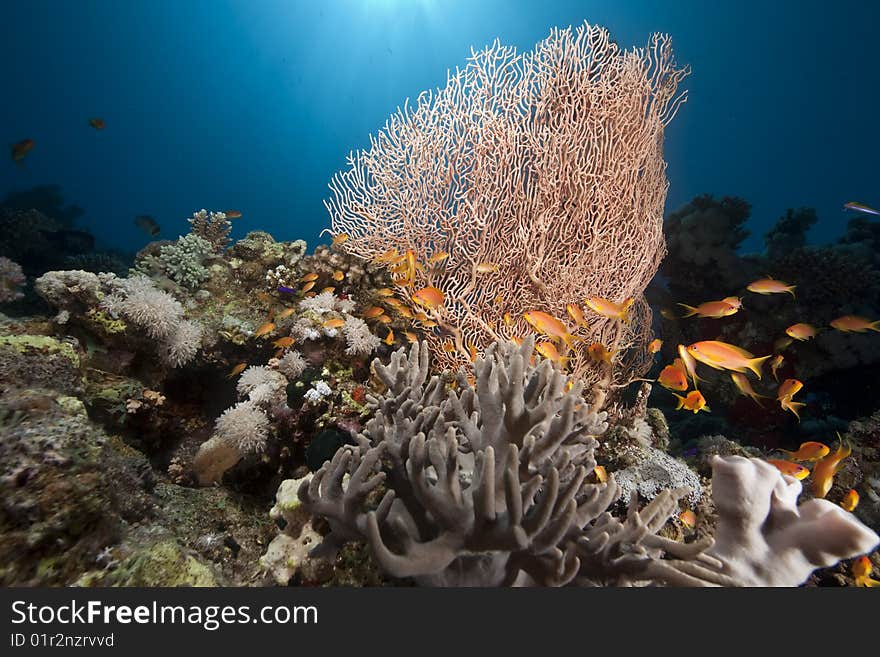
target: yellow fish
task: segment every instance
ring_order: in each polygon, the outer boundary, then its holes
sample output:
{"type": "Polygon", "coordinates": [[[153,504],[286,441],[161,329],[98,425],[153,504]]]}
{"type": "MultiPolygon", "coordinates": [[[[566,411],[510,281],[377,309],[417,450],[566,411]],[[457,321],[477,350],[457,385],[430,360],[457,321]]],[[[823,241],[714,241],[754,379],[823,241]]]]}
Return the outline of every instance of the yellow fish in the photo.
{"type": "Polygon", "coordinates": [[[784,358],[781,354],[777,354],[770,362],[770,367],[774,380],[778,381],[778,370],[784,362],[784,358]]]}
{"type": "Polygon", "coordinates": [[[333,329],[340,328],[346,324],[345,320],[338,318],[332,318],[323,322],[322,327],[329,329],[333,329]]]}
{"type": "Polygon", "coordinates": [[[476,273],[495,273],[499,271],[499,265],[492,263],[488,262],[484,262],[476,265],[476,273]]]}
{"type": "Polygon", "coordinates": [[[810,473],[809,469],[802,465],[788,461],[775,459],[766,459],[766,461],[777,468],[782,473],[793,477],[799,480],[802,480],[807,477],[810,473]]]}
{"type": "Polygon", "coordinates": [[[691,530],[695,527],[697,519],[693,511],[686,509],[677,516],[684,526],[691,530]]]}
{"type": "Polygon", "coordinates": [[[852,512],[858,506],[859,500],[859,496],[858,492],[854,489],[850,489],[845,495],[843,499],[839,505],[847,511],[852,512]]]}
{"type": "Polygon", "coordinates": [[[687,376],[683,366],[680,360],[676,358],[675,364],[665,366],[658,378],[660,385],[670,390],[685,391],[688,387],[687,376]]]}
{"type": "Polygon", "coordinates": [[[291,316],[295,312],[295,308],[286,308],[279,312],[276,316],[276,320],[280,320],[285,319],[291,316]]]}
{"type": "MultiPolygon", "coordinates": [[[[696,373],[696,361],[688,351],[685,345],[679,344],[677,348],[680,357],[681,365],[686,373],[692,379],[695,390],[698,388],[698,382],[703,380],[696,373]]],[[[679,358],[674,362],[678,363],[679,358]]]]}
{"type": "Polygon", "coordinates": [[[283,349],[289,347],[293,345],[295,341],[293,337],[288,336],[280,338],[272,343],[276,348],[283,349]]]}
{"type": "Polygon", "coordinates": [[[384,342],[387,345],[393,345],[394,341],[394,335],[393,330],[389,328],[389,330],[384,342]]]}
{"type": "Polygon", "coordinates": [[[404,331],[404,335],[409,342],[412,343],[418,342],[418,337],[414,332],[408,331],[404,331]]]}
{"type": "Polygon", "coordinates": [[[721,318],[735,314],[738,310],[738,308],[724,301],[712,301],[703,303],[696,307],[681,303],[676,304],[681,306],[688,311],[682,316],[686,318],[695,315],[702,318],[721,318]]]}
{"type": "Polygon", "coordinates": [[[659,352],[662,347],[663,341],[659,339],[653,339],[648,345],[648,349],[649,353],[655,354],[659,352]]]}
{"type": "Polygon", "coordinates": [[[443,251],[439,251],[428,258],[427,262],[432,265],[437,264],[448,258],[449,254],[443,251]]]}
{"type": "Polygon", "coordinates": [[[840,443],[838,448],[835,452],[821,459],[816,465],[813,470],[813,495],[817,498],[824,498],[830,490],[833,484],[833,479],[836,474],[842,467],[841,463],[846,458],[851,455],[852,451],[851,447],[844,445],[839,433],[837,433],[840,443]]]}
{"type": "Polygon", "coordinates": [[[385,312],[383,308],[376,306],[372,306],[363,311],[362,316],[364,318],[373,318],[377,317],[381,315],[385,312]]]}
{"type": "Polygon", "coordinates": [[[318,273],[310,272],[300,278],[301,283],[302,282],[309,282],[317,280],[319,277],[318,273]]]}
{"type": "Polygon", "coordinates": [[[766,397],[755,392],[746,376],[739,372],[731,372],[730,375],[732,380],[741,394],[752,399],[759,405],[762,405],[758,398],[766,398],[766,397]]]}
{"type": "Polygon", "coordinates": [[[566,310],[569,316],[570,316],[577,326],[583,327],[587,325],[587,323],[585,319],[582,311],[580,307],[574,304],[566,304],[566,310]]]}
{"type": "Polygon", "coordinates": [[[591,358],[597,362],[604,362],[610,364],[613,356],[615,352],[607,350],[603,344],[597,342],[592,344],[588,348],[588,353],[591,358]]]}
{"type": "Polygon", "coordinates": [[[768,277],[754,281],[747,286],[747,290],[756,293],[764,295],[779,293],[789,293],[794,297],[794,293],[795,285],[791,285],[768,276],[768,277]]]}
{"type": "Polygon", "coordinates": [[[861,333],[870,330],[880,332],[880,320],[872,321],[862,317],[850,315],[845,315],[830,322],[831,327],[843,332],[857,332],[861,333]]]}
{"type": "Polygon", "coordinates": [[[348,241],[349,237],[348,233],[341,233],[333,236],[331,245],[334,247],[338,246],[348,241]]]}
{"type": "Polygon", "coordinates": [[[535,345],[536,350],[545,358],[558,365],[562,368],[566,367],[569,359],[560,355],[552,342],[540,342],[535,345]]]}
{"type": "Polygon", "coordinates": [[[234,366],[231,370],[227,376],[227,378],[232,378],[239,374],[246,369],[248,365],[245,361],[234,366]]]}
{"type": "Polygon", "coordinates": [[[753,371],[760,380],[761,377],[761,366],[764,361],[772,357],[772,355],[756,358],[749,352],[734,345],[718,341],[702,341],[691,344],[687,348],[688,353],[695,359],[716,369],[726,369],[745,373],[747,369],[753,371]]]}
{"type": "Polygon", "coordinates": [[[433,309],[443,305],[445,298],[444,293],[438,288],[429,286],[421,289],[412,294],[412,300],[422,306],[433,309]]]}
{"type": "Polygon", "coordinates": [[[671,393],[678,399],[678,403],[676,410],[684,409],[689,410],[696,414],[701,410],[708,412],[712,411],[711,410],[706,403],[706,401],[702,394],[699,390],[693,390],[685,396],[682,396],[675,393],[671,393]]]}
{"type": "Polygon", "coordinates": [[[253,337],[260,337],[268,334],[274,331],[276,327],[275,323],[271,322],[266,322],[257,329],[254,333],[253,337]]]}
{"type": "Polygon", "coordinates": [[[301,289],[302,292],[307,292],[313,288],[316,284],[315,280],[308,282],[303,285],[301,289]]]}
{"type": "Polygon", "coordinates": [[[607,472],[604,466],[598,465],[595,466],[593,471],[596,478],[599,483],[603,483],[607,482],[608,477],[607,472]]]}
{"type": "Polygon", "coordinates": [[[817,333],[817,329],[812,325],[804,323],[797,323],[788,327],[785,331],[788,336],[799,341],[805,341],[814,338],[817,333]]]}
{"type": "Polygon", "coordinates": [[[576,338],[569,333],[567,327],[560,321],[551,315],[541,311],[528,311],[522,315],[532,328],[539,333],[546,335],[552,339],[561,339],[570,347],[572,347],[572,343],[576,338]]]}
{"type": "Polygon", "coordinates": [[[376,290],[377,294],[381,297],[393,297],[395,293],[393,289],[387,288],[380,288],[376,290]]]}
{"type": "Polygon", "coordinates": [[[801,444],[797,451],[793,452],[785,450],[779,450],[787,455],[790,460],[797,461],[817,461],[827,456],[830,452],[830,448],[826,445],[822,443],[813,441],[809,441],[801,444]]]}
{"type": "Polygon", "coordinates": [[[345,277],[345,273],[341,270],[335,270],[332,275],[332,277],[335,281],[339,282],[343,281],[345,277]]]}
{"type": "Polygon", "coordinates": [[[627,321],[628,317],[628,311],[634,302],[634,298],[629,298],[619,303],[616,303],[600,297],[590,297],[585,300],[585,304],[594,312],[602,316],[623,321],[627,321]]]}
{"type": "Polygon", "coordinates": [[[864,555],[856,559],[852,566],[852,572],[856,586],[873,587],[880,586],[880,581],[874,579],[870,577],[872,570],[872,564],[868,556],[864,555]]]}

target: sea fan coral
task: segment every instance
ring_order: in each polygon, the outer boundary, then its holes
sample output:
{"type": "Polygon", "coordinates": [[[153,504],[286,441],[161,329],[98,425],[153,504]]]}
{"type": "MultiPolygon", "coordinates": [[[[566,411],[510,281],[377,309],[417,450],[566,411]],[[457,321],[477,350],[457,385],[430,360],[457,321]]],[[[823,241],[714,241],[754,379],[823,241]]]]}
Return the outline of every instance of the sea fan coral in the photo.
{"type": "Polygon", "coordinates": [[[641,296],[664,255],[663,210],[667,187],[662,149],[663,130],[686,97],[676,89],[688,70],[675,67],[668,36],[655,35],[645,49],[622,51],[603,28],[585,24],[574,29],[555,30],[527,54],[497,43],[472,55],[466,68],[450,74],[445,88],[423,94],[392,116],[367,149],[349,155],[349,169],[334,176],[330,186],[334,196],[325,203],[332,218],[332,233],[350,236],[339,248],[369,260],[392,248],[413,252],[420,264],[441,251],[449,254],[440,266],[413,271],[413,287],[434,286],[445,292],[445,303],[433,313],[444,334],[427,336],[435,357],[444,367],[468,364],[471,344],[481,349],[497,339],[521,336],[530,331],[522,313],[537,309],[565,319],[567,304],[580,304],[587,295],[618,301],[636,298],[629,323],[592,315],[577,331],[582,340],[571,353],[571,371],[589,385],[599,405],[616,385],[626,383],[648,369],[651,313],[641,296]],[[589,358],[587,346],[597,341],[619,352],[612,369],[589,358]],[[454,337],[454,354],[441,348],[448,334],[454,337]],[[498,321],[504,312],[512,317],[509,325],[498,321]]]}

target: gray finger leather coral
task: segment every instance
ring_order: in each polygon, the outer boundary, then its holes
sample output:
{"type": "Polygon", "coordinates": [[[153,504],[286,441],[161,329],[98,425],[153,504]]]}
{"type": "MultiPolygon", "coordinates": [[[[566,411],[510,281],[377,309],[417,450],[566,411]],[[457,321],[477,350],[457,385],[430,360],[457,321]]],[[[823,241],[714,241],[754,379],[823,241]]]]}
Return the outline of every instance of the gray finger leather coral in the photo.
{"type": "Polygon", "coordinates": [[[314,553],[328,555],[348,540],[367,540],[378,565],[392,577],[412,577],[420,585],[687,585],[799,585],[816,568],[869,551],[879,538],[846,511],[818,499],[796,507],[800,483],[759,460],[741,458],[715,459],[713,493],[719,516],[717,537],[686,544],[657,535],[660,529],[679,509],[677,501],[691,492],[686,488],[664,491],[639,511],[637,493],[633,493],[625,519],[619,519],[608,511],[621,494],[612,474],[607,483],[588,483],[587,476],[595,466],[596,438],[607,428],[605,413],[591,412],[578,383],[567,389],[568,378],[547,360],[531,365],[534,343],[530,338],[520,346],[510,343],[493,344],[474,365],[474,386],[461,374],[453,391],[440,376],[429,377],[428,351],[421,344],[394,353],[388,366],[375,359],[373,369],[389,390],[381,397],[368,399],[376,414],[357,438],[358,445],[343,447],[298,489],[304,509],[327,520],[331,530],[314,553]]]}

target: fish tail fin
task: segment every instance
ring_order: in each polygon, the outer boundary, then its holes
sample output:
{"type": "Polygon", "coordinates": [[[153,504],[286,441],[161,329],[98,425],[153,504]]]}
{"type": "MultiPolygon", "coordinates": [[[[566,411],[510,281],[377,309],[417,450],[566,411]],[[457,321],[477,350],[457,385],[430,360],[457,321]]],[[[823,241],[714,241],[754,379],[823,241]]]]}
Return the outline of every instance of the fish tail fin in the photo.
{"type": "Polygon", "coordinates": [[[868,327],[869,330],[880,332],[880,320],[876,320],[878,321],[871,322],[868,327]]]}
{"type": "Polygon", "coordinates": [[[792,297],[796,299],[796,294],[795,296],[794,290],[796,287],[796,285],[791,285],[786,288],[786,291],[792,295],[792,297]]]}
{"type": "Polygon", "coordinates": [[[677,398],[678,402],[678,403],[676,407],[676,410],[680,410],[684,405],[685,401],[685,398],[675,393],[671,393],[677,398]]]}
{"type": "Polygon", "coordinates": [[[677,305],[681,306],[688,311],[682,316],[685,318],[693,316],[697,314],[697,310],[695,307],[682,303],[677,303],[677,305]]]}
{"type": "Polygon", "coordinates": [[[704,405],[702,409],[703,410],[707,412],[711,412],[711,408],[707,405],[704,405]]]}
{"type": "Polygon", "coordinates": [[[772,357],[772,354],[767,356],[750,359],[747,362],[747,367],[756,374],[757,378],[760,380],[762,377],[761,367],[764,362],[765,361],[772,357]]]}

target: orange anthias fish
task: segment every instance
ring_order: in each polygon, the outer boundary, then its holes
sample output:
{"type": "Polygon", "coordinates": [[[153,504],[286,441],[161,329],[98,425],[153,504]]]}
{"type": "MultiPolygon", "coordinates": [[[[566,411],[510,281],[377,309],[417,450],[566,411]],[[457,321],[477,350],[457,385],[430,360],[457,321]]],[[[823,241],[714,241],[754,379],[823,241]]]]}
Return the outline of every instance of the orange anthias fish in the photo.
{"type": "Polygon", "coordinates": [[[766,396],[758,394],[752,387],[746,375],[739,372],[731,372],[730,375],[732,380],[741,394],[750,398],[760,406],[761,405],[760,398],[766,398],[766,396]]]}
{"type": "Polygon", "coordinates": [[[338,318],[332,318],[323,322],[322,326],[327,329],[333,329],[340,328],[345,325],[345,320],[338,318]]]}
{"type": "Polygon", "coordinates": [[[499,265],[494,263],[488,262],[484,262],[478,264],[474,270],[478,273],[497,273],[499,270],[499,265]]]}
{"type": "Polygon", "coordinates": [[[253,337],[261,337],[265,335],[269,334],[275,330],[276,324],[272,322],[267,322],[262,325],[254,332],[253,337]]]}
{"type": "Polygon", "coordinates": [[[99,118],[92,118],[87,121],[89,125],[97,130],[103,130],[105,127],[105,123],[103,119],[99,118]]]}
{"type": "Polygon", "coordinates": [[[580,307],[574,304],[566,304],[566,310],[568,314],[572,319],[576,325],[582,327],[588,325],[585,319],[582,311],[580,307]]]}
{"type": "Polygon", "coordinates": [[[682,317],[687,317],[696,316],[703,318],[720,318],[732,315],[738,311],[738,307],[732,305],[724,301],[711,301],[701,304],[696,307],[681,303],[676,304],[688,310],[682,317]]]}
{"type": "Polygon", "coordinates": [[[427,263],[431,265],[437,264],[449,257],[448,253],[444,251],[439,251],[431,256],[427,259],[427,263]]]}
{"type": "Polygon", "coordinates": [[[304,284],[301,289],[302,292],[307,292],[314,288],[316,284],[316,281],[312,280],[304,284]]]}
{"type": "Polygon", "coordinates": [[[658,378],[660,385],[670,390],[683,391],[687,390],[688,386],[687,376],[684,367],[681,363],[680,359],[676,359],[673,365],[667,365],[661,372],[658,378]]]}
{"type": "Polygon", "coordinates": [[[443,305],[445,300],[445,294],[438,288],[429,286],[421,289],[413,293],[412,296],[413,301],[424,307],[433,309],[443,305]]]}
{"type": "Polygon", "coordinates": [[[603,344],[597,342],[592,344],[588,348],[588,354],[595,362],[604,362],[610,364],[615,352],[607,350],[603,344]]]}
{"type": "Polygon", "coordinates": [[[864,555],[854,560],[852,567],[852,574],[854,578],[856,586],[871,587],[880,586],[880,581],[874,579],[870,577],[873,568],[870,560],[868,556],[864,555]]]}
{"type": "Polygon", "coordinates": [[[294,337],[287,336],[275,340],[272,344],[277,348],[282,349],[287,348],[293,345],[295,341],[294,337]]]}
{"type": "Polygon", "coordinates": [[[596,478],[599,483],[603,483],[607,482],[608,477],[607,472],[604,466],[598,465],[595,466],[593,471],[596,478]]]}
{"type": "Polygon", "coordinates": [[[332,237],[331,245],[334,247],[338,246],[344,243],[349,239],[349,235],[346,233],[340,233],[332,237]]]}
{"type": "Polygon", "coordinates": [[[224,211],[224,214],[227,219],[236,219],[242,217],[242,213],[240,211],[231,209],[224,211]]]}
{"type": "Polygon", "coordinates": [[[797,461],[817,461],[827,456],[830,452],[830,448],[826,445],[820,442],[810,441],[801,444],[797,451],[793,452],[785,450],[779,450],[787,455],[790,460],[797,461]]]}
{"type": "Polygon", "coordinates": [[[11,145],[11,156],[14,162],[20,163],[24,158],[32,149],[35,142],[31,139],[26,139],[11,145]]]}
{"type": "Polygon", "coordinates": [[[569,359],[560,355],[553,342],[540,342],[535,345],[536,350],[546,359],[556,364],[561,368],[566,367],[569,359]]]}
{"type": "Polygon", "coordinates": [[[361,317],[368,319],[377,317],[381,315],[385,312],[384,309],[378,306],[372,306],[364,310],[361,317]]]}
{"type": "Polygon", "coordinates": [[[691,510],[687,509],[678,514],[678,518],[682,523],[686,527],[691,530],[695,527],[697,519],[695,513],[691,510]]]}
{"type": "Polygon", "coordinates": [[[847,511],[852,512],[858,506],[859,500],[859,496],[858,492],[854,489],[850,489],[845,495],[843,499],[839,505],[847,511]]]}
{"type": "Polygon", "coordinates": [[[817,498],[824,498],[830,490],[833,484],[833,479],[836,474],[842,467],[842,461],[852,453],[852,448],[848,445],[844,445],[838,432],[838,437],[841,441],[836,451],[820,460],[813,469],[813,495],[817,498]]]}
{"type": "Polygon", "coordinates": [[[569,333],[566,325],[551,315],[541,311],[528,311],[523,314],[524,318],[534,330],[553,339],[562,339],[570,348],[576,338],[569,333]]]}
{"type": "Polygon", "coordinates": [[[761,366],[764,361],[772,357],[772,355],[756,358],[749,352],[734,345],[718,341],[704,341],[690,344],[686,349],[693,358],[716,369],[724,369],[746,373],[747,369],[753,371],[760,380],[761,378],[761,366]]]}
{"type": "Polygon", "coordinates": [[[770,362],[770,367],[774,380],[778,381],[778,377],[777,373],[784,361],[784,357],[780,354],[777,354],[770,362]]]}
{"type": "Polygon", "coordinates": [[[286,308],[279,312],[276,316],[275,320],[282,320],[287,318],[291,316],[295,312],[295,308],[286,308]]]}
{"type": "Polygon", "coordinates": [[[874,321],[869,320],[863,317],[851,315],[845,315],[830,322],[831,327],[843,332],[857,332],[861,333],[870,330],[880,332],[880,320],[874,321]]]}
{"type": "Polygon", "coordinates": [[[817,333],[817,329],[812,325],[804,323],[796,323],[785,330],[786,334],[792,338],[801,341],[805,341],[814,338],[817,333]]]}
{"type": "Polygon", "coordinates": [[[663,341],[659,339],[653,339],[648,345],[648,349],[649,353],[655,354],[659,352],[662,347],[663,341]]]}
{"type": "Polygon", "coordinates": [[[781,400],[786,398],[790,398],[803,388],[803,383],[797,379],[789,378],[784,381],[779,387],[777,393],[777,399],[781,400]]]}
{"type": "Polygon", "coordinates": [[[389,328],[388,334],[387,334],[385,339],[384,342],[386,345],[393,345],[395,339],[394,335],[393,330],[389,328]]]}
{"type": "Polygon", "coordinates": [[[227,376],[226,378],[233,378],[245,370],[249,366],[245,361],[234,366],[227,376]]]}
{"type": "Polygon", "coordinates": [[[414,343],[418,341],[418,336],[414,332],[408,331],[404,331],[404,335],[406,338],[410,343],[414,343]]]}
{"type": "Polygon", "coordinates": [[[585,304],[594,312],[602,316],[627,322],[628,318],[628,311],[634,302],[634,298],[629,298],[619,303],[614,302],[600,297],[590,297],[585,300],[585,304]]]}
{"type": "Polygon", "coordinates": [[[766,459],[766,461],[777,468],[781,472],[786,475],[791,476],[799,480],[802,480],[810,475],[810,470],[802,465],[788,461],[775,459],[766,459]]]}
{"type": "Polygon", "coordinates": [[[693,390],[684,397],[675,393],[671,393],[678,399],[678,403],[676,410],[684,409],[689,410],[696,414],[701,410],[708,412],[712,411],[711,410],[706,403],[706,401],[702,394],[699,390],[693,390]]]}
{"type": "Polygon", "coordinates": [[[379,296],[385,298],[394,297],[395,291],[389,288],[380,288],[375,291],[379,296]]]}
{"type": "Polygon", "coordinates": [[[693,358],[684,345],[679,344],[677,348],[680,358],[675,361],[677,363],[681,360],[681,365],[692,381],[695,389],[698,389],[698,382],[703,380],[696,374],[696,360],[693,358]]]}
{"type": "Polygon", "coordinates": [[[332,275],[332,277],[335,281],[340,282],[345,278],[345,273],[341,270],[335,270],[332,275]]]}
{"type": "Polygon", "coordinates": [[[742,309],[742,301],[740,297],[732,296],[726,297],[721,301],[726,303],[738,309],[742,309]]]}
{"type": "Polygon", "coordinates": [[[794,293],[795,285],[791,285],[768,276],[767,278],[757,280],[751,283],[747,287],[748,290],[755,293],[766,295],[777,293],[789,293],[794,297],[794,293]]]}

